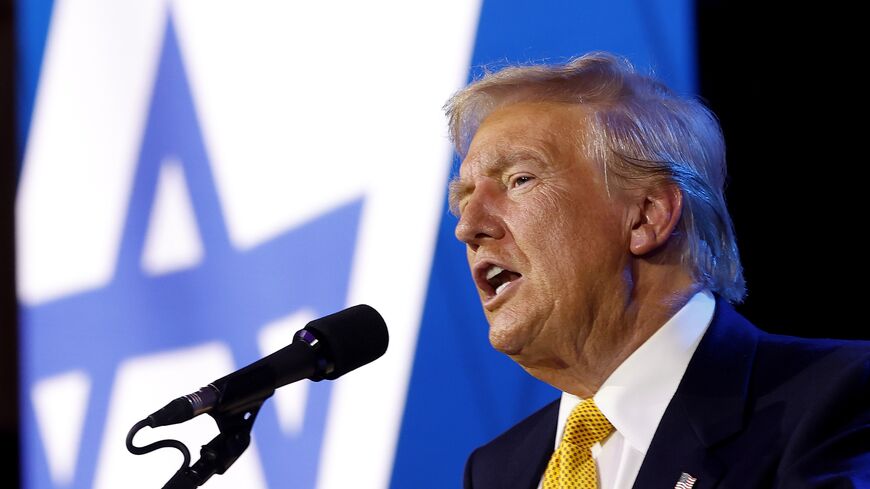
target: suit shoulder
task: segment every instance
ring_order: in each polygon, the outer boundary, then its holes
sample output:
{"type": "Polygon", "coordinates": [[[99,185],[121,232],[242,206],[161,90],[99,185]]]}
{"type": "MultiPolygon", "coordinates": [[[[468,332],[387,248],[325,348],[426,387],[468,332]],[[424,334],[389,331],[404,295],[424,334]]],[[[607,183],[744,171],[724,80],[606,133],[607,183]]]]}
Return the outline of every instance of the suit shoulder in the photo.
{"type": "Polygon", "coordinates": [[[788,398],[793,409],[800,410],[812,405],[825,406],[833,403],[839,405],[850,402],[865,405],[867,401],[866,393],[870,387],[870,341],[808,339],[775,335],[763,334],[758,344],[754,380],[755,391],[760,396],[768,395],[772,399],[779,397],[788,398]]]}
{"type": "Polygon", "coordinates": [[[776,366],[780,370],[800,371],[810,369],[820,371],[829,371],[836,373],[845,371],[866,372],[870,369],[870,341],[822,339],[811,339],[769,334],[762,334],[758,346],[758,358],[760,362],[776,366]]]}

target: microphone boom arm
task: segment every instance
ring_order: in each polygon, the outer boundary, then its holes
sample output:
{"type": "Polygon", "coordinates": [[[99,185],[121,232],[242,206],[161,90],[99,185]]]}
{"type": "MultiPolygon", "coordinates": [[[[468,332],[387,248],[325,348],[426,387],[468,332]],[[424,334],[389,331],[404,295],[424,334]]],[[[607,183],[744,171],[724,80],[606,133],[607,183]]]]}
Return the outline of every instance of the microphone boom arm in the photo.
{"type": "Polygon", "coordinates": [[[264,401],[273,394],[269,394],[261,399],[240,406],[232,412],[209,413],[216,421],[220,431],[218,435],[207,444],[202,446],[200,453],[200,459],[190,467],[182,468],[164,485],[162,489],[191,489],[201,486],[215,474],[223,474],[239,457],[246,450],[250,443],[250,433],[257,415],[264,401]]]}

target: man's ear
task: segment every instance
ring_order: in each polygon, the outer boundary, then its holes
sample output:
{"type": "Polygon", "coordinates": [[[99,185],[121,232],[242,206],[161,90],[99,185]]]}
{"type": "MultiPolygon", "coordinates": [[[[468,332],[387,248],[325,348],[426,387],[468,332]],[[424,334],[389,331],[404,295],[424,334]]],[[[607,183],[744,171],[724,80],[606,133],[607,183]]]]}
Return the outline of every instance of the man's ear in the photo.
{"type": "Polygon", "coordinates": [[[682,212],[682,192],[675,184],[663,184],[649,189],[645,190],[638,208],[639,213],[632,224],[630,239],[630,251],[637,256],[643,256],[663,246],[672,234],[678,223],[682,212]]]}

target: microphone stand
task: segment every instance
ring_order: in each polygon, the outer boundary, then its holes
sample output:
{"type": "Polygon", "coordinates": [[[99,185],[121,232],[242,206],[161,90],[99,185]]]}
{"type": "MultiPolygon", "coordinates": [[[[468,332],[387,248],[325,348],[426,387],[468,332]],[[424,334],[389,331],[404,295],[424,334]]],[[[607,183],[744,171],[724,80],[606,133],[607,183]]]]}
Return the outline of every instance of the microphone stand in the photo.
{"type": "Polygon", "coordinates": [[[223,474],[249,446],[251,429],[258,413],[265,399],[271,396],[271,392],[269,395],[229,412],[209,413],[217,423],[220,433],[207,444],[202,446],[199,460],[191,466],[182,468],[164,485],[162,489],[193,489],[203,485],[213,474],[223,474]]]}

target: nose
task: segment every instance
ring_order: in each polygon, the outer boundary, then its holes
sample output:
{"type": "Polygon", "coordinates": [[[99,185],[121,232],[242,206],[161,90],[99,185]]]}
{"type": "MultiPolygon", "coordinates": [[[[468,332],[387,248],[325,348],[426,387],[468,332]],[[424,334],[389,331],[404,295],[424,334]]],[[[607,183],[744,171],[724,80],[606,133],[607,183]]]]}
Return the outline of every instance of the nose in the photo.
{"type": "Polygon", "coordinates": [[[480,245],[488,241],[501,239],[505,234],[504,225],[498,209],[498,197],[491,184],[484,183],[477,185],[472,193],[467,199],[458,223],[455,229],[455,235],[457,239],[465,243],[472,251],[476,252],[480,245]]]}

